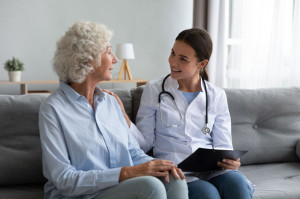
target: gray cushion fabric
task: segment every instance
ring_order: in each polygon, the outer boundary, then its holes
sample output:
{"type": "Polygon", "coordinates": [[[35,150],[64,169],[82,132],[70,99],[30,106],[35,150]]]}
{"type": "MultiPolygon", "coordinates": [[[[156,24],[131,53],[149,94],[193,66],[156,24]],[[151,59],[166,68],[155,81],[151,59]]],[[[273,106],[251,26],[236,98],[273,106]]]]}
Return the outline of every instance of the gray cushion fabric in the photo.
{"type": "Polygon", "coordinates": [[[233,144],[235,149],[249,150],[249,152],[241,158],[242,165],[251,164],[281,162],[300,161],[296,155],[295,150],[296,143],[300,136],[300,88],[277,88],[275,89],[258,89],[254,90],[232,89],[226,89],[227,98],[232,121],[232,130],[233,144]]]}
{"type": "Polygon", "coordinates": [[[144,86],[141,86],[135,89],[133,89],[129,92],[131,92],[132,100],[132,118],[131,118],[133,123],[135,123],[137,113],[139,108],[141,96],[144,88],[146,86],[142,85],[144,86]]]}
{"type": "Polygon", "coordinates": [[[300,140],[298,140],[296,147],[296,153],[299,159],[300,159],[300,140]]]}
{"type": "Polygon", "coordinates": [[[255,186],[256,184],[253,199],[300,199],[300,163],[294,163],[277,163],[273,164],[253,165],[244,166],[239,169],[255,186]]]}
{"type": "Polygon", "coordinates": [[[44,183],[45,181],[42,172],[41,150],[38,126],[38,114],[41,101],[45,99],[46,95],[21,95],[19,96],[0,96],[0,152],[1,156],[0,161],[0,185],[7,185],[27,183],[44,183]]]}
{"type": "Polygon", "coordinates": [[[44,194],[43,190],[44,186],[43,184],[35,185],[30,184],[26,184],[26,185],[5,186],[0,187],[0,199],[42,199],[44,198],[44,194]]]}

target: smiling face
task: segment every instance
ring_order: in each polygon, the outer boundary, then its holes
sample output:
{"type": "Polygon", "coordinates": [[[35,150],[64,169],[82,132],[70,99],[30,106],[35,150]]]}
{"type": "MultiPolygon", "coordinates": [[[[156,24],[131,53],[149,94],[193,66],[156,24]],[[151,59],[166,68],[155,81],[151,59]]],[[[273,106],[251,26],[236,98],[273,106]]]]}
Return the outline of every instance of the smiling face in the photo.
{"type": "Polygon", "coordinates": [[[199,79],[199,75],[201,68],[205,66],[207,62],[207,59],[205,64],[204,61],[206,60],[199,62],[198,60],[195,53],[194,49],[186,43],[182,41],[178,40],[176,40],[171,51],[170,58],[169,56],[169,61],[171,72],[171,76],[173,79],[180,80],[186,80],[199,79]]]}
{"type": "Polygon", "coordinates": [[[97,79],[98,81],[102,81],[111,80],[112,78],[112,71],[114,68],[114,64],[118,62],[118,60],[116,56],[111,52],[111,47],[112,46],[108,45],[106,51],[101,56],[101,65],[99,66],[94,67],[95,72],[91,74],[97,74],[97,79]]]}

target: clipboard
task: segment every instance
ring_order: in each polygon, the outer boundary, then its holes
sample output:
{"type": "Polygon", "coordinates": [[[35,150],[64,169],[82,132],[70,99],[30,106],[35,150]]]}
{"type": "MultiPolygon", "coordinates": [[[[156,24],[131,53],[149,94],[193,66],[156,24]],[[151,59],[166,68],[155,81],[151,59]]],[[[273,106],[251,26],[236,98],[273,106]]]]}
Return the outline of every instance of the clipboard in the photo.
{"type": "Polygon", "coordinates": [[[216,149],[212,149],[198,148],[196,151],[180,163],[178,164],[178,168],[182,169],[182,171],[195,172],[204,172],[202,173],[211,172],[216,170],[220,170],[223,169],[216,165],[218,161],[222,161],[223,158],[235,160],[239,158],[247,152],[248,151],[236,150],[216,149]]]}

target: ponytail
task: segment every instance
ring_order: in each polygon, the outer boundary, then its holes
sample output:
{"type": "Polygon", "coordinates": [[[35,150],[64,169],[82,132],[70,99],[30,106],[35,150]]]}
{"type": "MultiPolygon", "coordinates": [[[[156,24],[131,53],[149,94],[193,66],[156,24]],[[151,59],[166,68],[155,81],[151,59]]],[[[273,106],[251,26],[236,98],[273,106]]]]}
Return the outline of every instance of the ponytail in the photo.
{"type": "Polygon", "coordinates": [[[209,81],[209,77],[205,67],[204,67],[202,71],[200,73],[201,78],[202,78],[207,81],[209,81]]]}

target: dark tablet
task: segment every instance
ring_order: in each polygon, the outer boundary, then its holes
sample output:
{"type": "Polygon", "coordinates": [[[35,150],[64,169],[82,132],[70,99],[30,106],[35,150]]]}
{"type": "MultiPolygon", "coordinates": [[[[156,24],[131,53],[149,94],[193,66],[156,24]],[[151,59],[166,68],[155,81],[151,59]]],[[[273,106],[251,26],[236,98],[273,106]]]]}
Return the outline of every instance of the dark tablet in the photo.
{"type": "Polygon", "coordinates": [[[196,172],[209,172],[222,169],[217,165],[217,161],[222,161],[223,158],[235,160],[239,158],[247,152],[248,151],[234,150],[212,149],[198,148],[196,151],[180,163],[179,162],[178,167],[182,169],[183,171],[196,172]]]}

